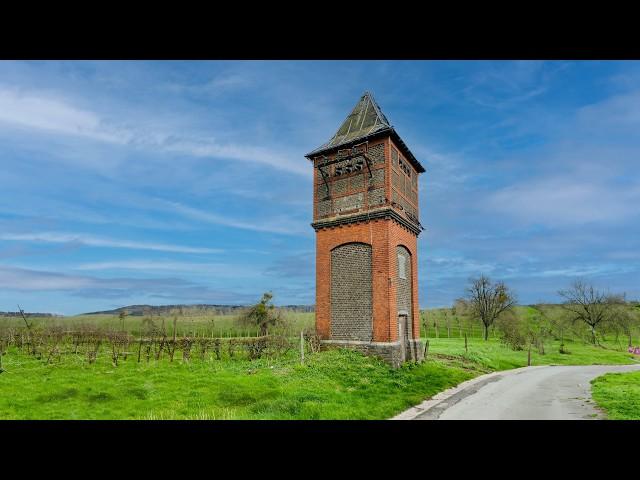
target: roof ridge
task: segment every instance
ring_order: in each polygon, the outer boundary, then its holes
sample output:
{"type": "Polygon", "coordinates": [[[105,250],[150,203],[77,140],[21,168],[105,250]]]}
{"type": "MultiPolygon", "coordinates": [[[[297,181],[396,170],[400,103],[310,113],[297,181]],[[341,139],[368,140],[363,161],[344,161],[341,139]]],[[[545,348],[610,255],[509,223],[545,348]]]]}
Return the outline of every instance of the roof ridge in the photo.
{"type": "Polygon", "coordinates": [[[340,146],[349,143],[354,140],[364,137],[384,128],[391,128],[389,121],[380,108],[370,91],[365,91],[339,128],[329,141],[311,152],[312,153],[329,148],[340,146]]]}
{"type": "Polygon", "coordinates": [[[399,136],[377,103],[371,92],[367,90],[363,93],[358,101],[342,123],[340,127],[329,141],[305,155],[309,159],[314,156],[323,152],[354,143],[359,141],[363,141],[370,137],[388,132],[392,135],[401,148],[406,149],[408,157],[420,173],[424,171],[424,167],[417,160],[399,136]]]}

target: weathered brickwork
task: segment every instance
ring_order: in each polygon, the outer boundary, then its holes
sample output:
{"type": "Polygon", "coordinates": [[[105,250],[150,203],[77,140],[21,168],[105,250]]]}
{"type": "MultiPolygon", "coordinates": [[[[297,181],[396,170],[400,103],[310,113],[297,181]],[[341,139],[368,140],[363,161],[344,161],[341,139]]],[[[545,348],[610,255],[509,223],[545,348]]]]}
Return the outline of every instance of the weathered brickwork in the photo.
{"type": "Polygon", "coordinates": [[[391,147],[391,155],[392,165],[395,167],[397,167],[398,163],[398,152],[395,148],[391,147]]]}
{"type": "Polygon", "coordinates": [[[347,348],[359,351],[366,355],[370,355],[378,357],[395,367],[399,367],[406,360],[421,361],[424,359],[424,348],[420,340],[410,340],[404,353],[400,342],[388,343],[363,342],[349,341],[336,341],[328,340],[322,342],[321,347],[323,350],[334,348],[347,348]]]}
{"type": "Polygon", "coordinates": [[[400,191],[401,189],[402,191],[403,184],[401,174],[394,170],[393,172],[392,183],[393,186],[400,191]]]}
{"type": "Polygon", "coordinates": [[[334,201],[334,205],[333,212],[337,214],[343,212],[361,208],[363,205],[363,201],[364,197],[363,193],[355,194],[337,198],[334,201]]]}
{"type": "Polygon", "coordinates": [[[365,174],[361,173],[350,178],[350,186],[351,190],[359,190],[363,188],[364,186],[364,175],[365,174]]]}
{"type": "Polygon", "coordinates": [[[386,199],[385,190],[384,188],[379,188],[368,192],[368,202],[369,206],[373,206],[380,205],[384,204],[386,199]]]}
{"type": "Polygon", "coordinates": [[[326,216],[330,214],[331,214],[331,200],[327,200],[327,201],[318,202],[316,205],[316,213],[318,217],[326,216]]]}
{"type": "Polygon", "coordinates": [[[412,279],[411,270],[411,256],[409,252],[405,247],[400,245],[396,247],[397,269],[397,289],[396,302],[398,312],[403,311],[408,312],[408,338],[413,338],[411,324],[412,326],[412,288],[411,283],[412,279]],[[403,279],[400,274],[401,268],[400,262],[404,262],[404,268],[405,278],[403,279]]]}
{"type": "Polygon", "coordinates": [[[411,254],[411,330],[414,340],[419,338],[417,275],[417,238],[415,234],[392,219],[377,219],[366,222],[351,223],[317,230],[316,281],[316,329],[322,339],[331,339],[331,304],[332,264],[332,251],[337,247],[355,242],[371,245],[372,274],[373,342],[398,342],[397,293],[397,269],[396,246],[404,245],[411,254]]]}
{"type": "MultiPolygon", "coordinates": [[[[385,187],[385,140],[369,147],[369,155],[372,162],[371,167],[371,175],[363,156],[346,159],[326,167],[321,167],[327,178],[327,184],[317,168],[314,173],[315,186],[314,219],[332,217],[352,213],[359,210],[364,211],[368,208],[376,207],[383,203],[387,195],[378,192],[372,193],[368,189],[372,187],[385,187]]],[[[329,153],[325,156],[319,157],[315,160],[318,164],[335,159],[335,153],[329,153]]]]}
{"type": "Polygon", "coordinates": [[[370,186],[384,184],[385,178],[385,169],[383,168],[377,168],[379,169],[372,170],[372,175],[369,179],[369,184],[370,186]]]}
{"type": "Polygon", "coordinates": [[[379,143],[369,147],[367,153],[371,160],[373,164],[385,163],[384,143],[379,143]]]}
{"type": "Polygon", "coordinates": [[[372,249],[370,245],[359,243],[353,243],[336,247],[331,253],[331,339],[338,340],[357,340],[370,341],[372,336],[372,249]]]}
{"type": "MultiPolygon", "coordinates": [[[[374,131],[364,139],[358,130],[363,122],[352,124],[354,116],[350,116],[330,142],[306,156],[317,163],[347,156],[356,142],[364,142],[354,148],[365,148],[371,164],[367,165],[363,156],[342,160],[324,168],[330,185],[327,189],[317,168],[315,172],[315,204],[313,225],[316,230],[316,330],[325,348],[348,347],[379,357],[397,367],[405,360],[421,360],[424,352],[420,340],[417,275],[418,195],[418,170],[424,170],[402,142],[395,143],[398,137],[378,111],[370,105],[351,115],[378,114],[376,128],[390,128],[374,131]],[[403,312],[401,338],[399,312],[403,312]]],[[[366,102],[366,94],[360,102],[366,102]]]]}
{"type": "Polygon", "coordinates": [[[332,193],[337,196],[339,195],[343,195],[347,193],[348,183],[348,178],[341,178],[343,179],[338,179],[333,181],[332,184],[332,193]]]}
{"type": "Polygon", "coordinates": [[[327,186],[324,183],[317,186],[316,195],[317,201],[320,201],[325,200],[328,195],[328,190],[327,186]]]}
{"type": "Polygon", "coordinates": [[[398,152],[397,147],[393,141],[389,139],[390,144],[391,183],[391,187],[390,197],[396,208],[400,212],[407,218],[412,221],[419,218],[418,203],[418,174],[414,167],[398,152]]]}

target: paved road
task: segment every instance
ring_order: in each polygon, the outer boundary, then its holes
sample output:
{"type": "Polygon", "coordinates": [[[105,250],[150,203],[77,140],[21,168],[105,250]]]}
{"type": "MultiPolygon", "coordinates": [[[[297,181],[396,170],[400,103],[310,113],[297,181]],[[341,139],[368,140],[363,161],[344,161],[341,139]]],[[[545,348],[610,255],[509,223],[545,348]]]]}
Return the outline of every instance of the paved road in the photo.
{"type": "Polygon", "coordinates": [[[640,365],[627,365],[625,366],[556,366],[532,367],[512,372],[504,372],[481,380],[472,385],[433,405],[415,417],[416,420],[451,419],[592,419],[603,418],[602,414],[596,409],[590,393],[590,381],[594,378],[609,372],[640,370],[640,365]]]}

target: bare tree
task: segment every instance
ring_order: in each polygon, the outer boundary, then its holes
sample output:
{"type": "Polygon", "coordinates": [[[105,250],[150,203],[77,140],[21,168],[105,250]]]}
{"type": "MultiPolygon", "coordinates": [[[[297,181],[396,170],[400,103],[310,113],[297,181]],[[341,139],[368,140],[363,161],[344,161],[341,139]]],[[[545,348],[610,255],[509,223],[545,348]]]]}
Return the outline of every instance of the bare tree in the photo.
{"type": "Polygon", "coordinates": [[[585,323],[590,329],[592,345],[597,343],[596,329],[611,319],[614,312],[613,306],[620,302],[619,296],[609,294],[597,289],[592,285],[580,280],[575,280],[569,289],[559,291],[558,294],[565,299],[562,306],[569,314],[572,322],[581,321],[585,323]]]}
{"type": "Polygon", "coordinates": [[[565,336],[569,328],[572,321],[571,318],[564,309],[559,309],[554,305],[539,304],[532,306],[541,314],[543,321],[547,322],[550,328],[550,332],[560,341],[559,354],[565,354],[569,353],[565,348],[565,336]]]}
{"type": "Polygon", "coordinates": [[[628,347],[632,346],[633,341],[632,337],[639,324],[640,316],[638,309],[634,308],[633,305],[626,302],[625,294],[613,298],[612,320],[616,331],[621,330],[627,338],[628,342],[628,347]]]}
{"type": "Polygon", "coordinates": [[[470,279],[470,285],[467,289],[467,301],[471,315],[477,318],[482,322],[484,330],[483,340],[488,340],[489,333],[489,329],[494,323],[500,314],[512,308],[516,302],[515,294],[502,282],[496,282],[494,285],[487,276],[482,275],[478,278],[474,278],[470,279]]]}

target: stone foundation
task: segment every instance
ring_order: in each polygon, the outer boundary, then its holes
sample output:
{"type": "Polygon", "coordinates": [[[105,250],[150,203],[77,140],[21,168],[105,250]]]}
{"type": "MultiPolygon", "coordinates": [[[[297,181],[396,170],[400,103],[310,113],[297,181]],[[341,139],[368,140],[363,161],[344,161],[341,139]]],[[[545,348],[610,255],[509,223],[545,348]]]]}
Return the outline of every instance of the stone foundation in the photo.
{"type": "Polygon", "coordinates": [[[376,356],[382,359],[388,363],[394,368],[399,368],[404,362],[413,361],[421,362],[424,358],[424,346],[420,340],[410,340],[407,350],[406,355],[403,355],[401,342],[372,342],[345,340],[321,340],[321,349],[336,348],[348,348],[359,351],[366,355],[376,356]]]}

